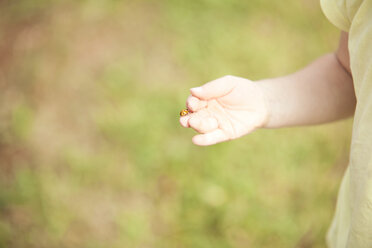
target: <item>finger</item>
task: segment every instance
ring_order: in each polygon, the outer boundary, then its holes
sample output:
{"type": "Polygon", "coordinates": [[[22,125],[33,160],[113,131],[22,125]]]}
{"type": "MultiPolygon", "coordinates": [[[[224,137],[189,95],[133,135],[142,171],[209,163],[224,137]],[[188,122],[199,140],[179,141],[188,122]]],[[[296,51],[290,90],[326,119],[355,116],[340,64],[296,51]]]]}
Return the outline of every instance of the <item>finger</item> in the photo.
{"type": "Polygon", "coordinates": [[[194,116],[196,117],[190,117],[189,121],[189,126],[195,130],[200,133],[207,133],[213,131],[218,128],[218,120],[217,122],[216,118],[210,117],[201,118],[198,116],[194,116]]]}
{"type": "Polygon", "coordinates": [[[201,100],[191,95],[190,95],[187,100],[186,104],[188,109],[194,112],[195,112],[201,109],[206,107],[207,106],[207,102],[203,100],[201,100]]]}
{"type": "Polygon", "coordinates": [[[226,76],[212,81],[203,85],[203,86],[190,89],[191,94],[196,97],[202,100],[207,100],[221,97],[226,95],[232,91],[235,86],[235,81],[233,76],[226,76]]]}
{"type": "Polygon", "coordinates": [[[228,140],[229,140],[228,136],[220,129],[217,129],[209,133],[204,134],[200,134],[193,137],[192,140],[195,145],[204,146],[211,145],[228,140]]]}
{"type": "Polygon", "coordinates": [[[190,127],[189,124],[189,120],[190,116],[183,116],[181,117],[180,117],[179,121],[182,126],[187,128],[190,127]]]}

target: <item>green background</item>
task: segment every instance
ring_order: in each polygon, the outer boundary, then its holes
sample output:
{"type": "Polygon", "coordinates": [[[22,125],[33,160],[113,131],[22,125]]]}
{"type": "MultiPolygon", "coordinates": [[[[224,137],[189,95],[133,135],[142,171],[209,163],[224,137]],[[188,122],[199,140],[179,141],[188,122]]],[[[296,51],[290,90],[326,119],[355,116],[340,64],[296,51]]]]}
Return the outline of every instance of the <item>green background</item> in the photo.
{"type": "Polygon", "coordinates": [[[351,120],[319,126],[274,130],[261,130],[237,140],[208,147],[196,147],[190,142],[194,132],[181,127],[178,122],[180,109],[184,107],[190,88],[228,74],[256,80],[291,73],[323,54],[336,49],[339,31],[324,18],[317,0],[264,1],[170,0],[95,1],[0,0],[0,243],[0,247],[81,247],[160,248],[325,247],[325,235],[333,214],[338,186],[348,161],[351,120]]]}

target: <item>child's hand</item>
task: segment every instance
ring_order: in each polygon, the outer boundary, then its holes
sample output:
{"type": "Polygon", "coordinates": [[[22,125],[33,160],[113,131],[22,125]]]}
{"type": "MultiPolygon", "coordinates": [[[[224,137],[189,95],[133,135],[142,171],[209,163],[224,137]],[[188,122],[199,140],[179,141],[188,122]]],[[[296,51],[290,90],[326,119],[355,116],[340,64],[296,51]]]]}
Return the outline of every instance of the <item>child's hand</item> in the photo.
{"type": "Polygon", "coordinates": [[[187,100],[187,106],[191,113],[180,118],[181,125],[185,127],[191,127],[201,134],[193,136],[193,143],[202,146],[209,145],[237,138],[249,133],[258,128],[264,126],[268,118],[268,112],[262,92],[258,84],[246,79],[233,76],[226,76],[210,82],[200,87],[190,89],[192,95],[187,100]]]}

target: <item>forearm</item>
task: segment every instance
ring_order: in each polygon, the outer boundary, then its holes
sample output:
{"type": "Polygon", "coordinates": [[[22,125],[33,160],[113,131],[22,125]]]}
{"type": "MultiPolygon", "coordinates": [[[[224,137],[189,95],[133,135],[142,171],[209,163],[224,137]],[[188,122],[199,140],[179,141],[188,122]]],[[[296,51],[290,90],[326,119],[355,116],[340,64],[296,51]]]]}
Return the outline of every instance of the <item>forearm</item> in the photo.
{"type": "Polygon", "coordinates": [[[324,123],[348,117],[354,113],[356,102],[353,85],[352,78],[342,65],[334,54],[327,54],[318,59],[303,69],[293,74],[283,77],[271,79],[267,79],[257,82],[262,89],[266,98],[266,101],[269,114],[267,121],[264,127],[269,128],[275,128],[287,126],[303,125],[307,125],[324,123]]]}

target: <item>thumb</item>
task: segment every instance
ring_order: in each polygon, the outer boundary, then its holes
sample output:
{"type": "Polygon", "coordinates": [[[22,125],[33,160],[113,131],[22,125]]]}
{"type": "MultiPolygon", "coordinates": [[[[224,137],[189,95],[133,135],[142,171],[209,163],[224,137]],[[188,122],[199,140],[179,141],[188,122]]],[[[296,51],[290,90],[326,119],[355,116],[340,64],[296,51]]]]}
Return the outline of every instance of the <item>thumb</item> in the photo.
{"type": "Polygon", "coordinates": [[[222,97],[228,94],[232,91],[236,84],[233,76],[225,76],[217,79],[207,83],[200,87],[192,88],[190,90],[191,94],[196,97],[203,100],[207,100],[222,97]]]}

